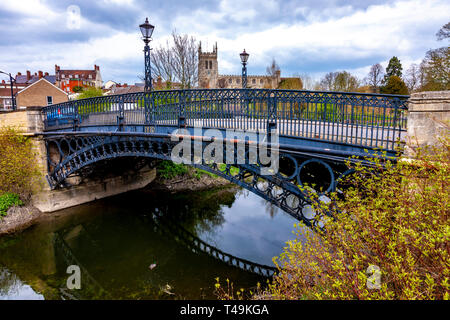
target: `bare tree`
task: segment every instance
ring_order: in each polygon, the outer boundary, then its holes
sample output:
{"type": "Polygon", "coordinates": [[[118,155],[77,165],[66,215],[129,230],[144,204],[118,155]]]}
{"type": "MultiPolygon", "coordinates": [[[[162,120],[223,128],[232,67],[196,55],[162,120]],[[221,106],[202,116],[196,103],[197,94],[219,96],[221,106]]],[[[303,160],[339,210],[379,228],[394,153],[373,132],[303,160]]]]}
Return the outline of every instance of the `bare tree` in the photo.
{"type": "MultiPolygon", "coordinates": [[[[171,42],[167,41],[165,46],[161,46],[152,50],[151,59],[151,65],[153,77],[157,77],[159,76],[169,85],[174,82],[179,82],[182,89],[183,88],[191,88],[196,86],[198,81],[198,44],[194,37],[186,35],[181,35],[173,31],[171,42]]],[[[139,76],[140,80],[145,77],[139,76]]]]}
{"type": "Polygon", "coordinates": [[[423,74],[423,67],[420,66],[416,64],[412,64],[406,72],[405,79],[405,83],[407,86],[410,93],[414,92],[415,91],[423,85],[423,80],[424,78],[422,72],[423,74]]]}
{"type": "Polygon", "coordinates": [[[295,74],[293,75],[298,77],[302,80],[303,86],[303,88],[306,90],[317,90],[318,82],[313,79],[310,75],[306,73],[303,73],[300,75],[295,74]]]}
{"type": "Polygon", "coordinates": [[[450,22],[449,22],[443,26],[437,33],[436,35],[438,40],[443,40],[449,38],[450,38],[450,22]]]}
{"type": "Polygon", "coordinates": [[[375,93],[379,92],[379,88],[383,80],[384,72],[383,67],[378,63],[373,65],[372,65],[368,75],[365,79],[366,84],[369,85],[372,89],[374,93],[375,93]]]}
{"type": "Polygon", "coordinates": [[[161,77],[162,80],[169,84],[173,82],[174,78],[174,71],[172,66],[173,64],[173,53],[167,40],[165,47],[161,46],[158,48],[153,49],[151,56],[151,63],[152,73],[157,77],[161,77]]]}
{"type": "Polygon", "coordinates": [[[330,72],[324,75],[320,82],[320,86],[325,90],[330,91],[334,91],[349,92],[356,91],[359,86],[360,82],[355,76],[346,71],[341,71],[337,72],[330,72]]]}
{"type": "Polygon", "coordinates": [[[190,88],[196,86],[198,79],[198,50],[198,45],[194,37],[186,35],[179,35],[174,31],[172,35],[174,43],[173,52],[173,70],[176,77],[181,84],[181,88],[190,88]]]}
{"type": "Polygon", "coordinates": [[[278,70],[279,72],[280,70],[280,68],[276,62],[274,58],[273,57],[271,64],[266,68],[266,72],[268,76],[275,77],[278,70]]]}

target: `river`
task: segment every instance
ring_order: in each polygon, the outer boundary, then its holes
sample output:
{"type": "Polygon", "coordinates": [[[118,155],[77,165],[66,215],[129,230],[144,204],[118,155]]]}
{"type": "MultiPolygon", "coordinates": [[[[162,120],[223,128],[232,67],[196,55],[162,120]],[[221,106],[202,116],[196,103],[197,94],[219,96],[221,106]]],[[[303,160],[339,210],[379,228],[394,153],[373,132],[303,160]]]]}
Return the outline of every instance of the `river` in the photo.
{"type": "Polygon", "coordinates": [[[0,299],[215,299],[214,289],[217,276],[226,285],[226,278],[237,288],[244,288],[247,292],[268,279],[266,275],[274,265],[271,258],[282,253],[286,241],[293,238],[295,219],[252,193],[236,187],[218,189],[198,192],[182,192],[174,194],[146,189],[132,192],[82,205],[57,212],[21,234],[0,239],[0,299]],[[81,289],[68,289],[67,280],[72,274],[66,269],[71,265],[79,266],[81,289]]]}

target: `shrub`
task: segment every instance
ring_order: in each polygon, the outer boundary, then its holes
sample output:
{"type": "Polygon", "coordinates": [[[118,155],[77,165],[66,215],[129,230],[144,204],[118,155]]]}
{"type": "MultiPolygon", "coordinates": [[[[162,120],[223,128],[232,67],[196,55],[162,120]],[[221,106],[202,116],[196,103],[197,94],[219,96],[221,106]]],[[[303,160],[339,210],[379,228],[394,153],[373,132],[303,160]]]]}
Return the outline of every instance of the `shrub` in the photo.
{"type": "Polygon", "coordinates": [[[188,169],[186,165],[182,164],[177,164],[171,161],[168,161],[164,160],[160,162],[159,162],[157,166],[157,170],[159,175],[164,179],[171,179],[178,176],[188,173],[188,169]]]}
{"type": "Polygon", "coordinates": [[[419,153],[418,160],[413,162],[402,161],[394,165],[388,161],[384,170],[379,161],[375,161],[372,169],[354,164],[355,173],[348,178],[349,186],[343,193],[343,198],[332,194],[333,202],[316,204],[316,219],[324,221],[325,229],[306,232],[303,226],[297,225],[297,238],[289,242],[280,257],[274,259],[280,270],[266,290],[253,297],[281,299],[450,299],[450,227],[449,218],[450,208],[449,185],[450,173],[449,139],[445,140],[442,148],[425,153],[419,153]],[[323,214],[327,210],[334,210],[334,219],[328,218],[323,214]]]}
{"type": "Polygon", "coordinates": [[[0,194],[7,193],[13,193],[17,194],[23,199],[27,199],[31,194],[36,184],[40,173],[37,166],[35,153],[30,139],[22,135],[14,129],[9,127],[0,129],[0,194]]]}
{"type": "Polygon", "coordinates": [[[0,196],[0,217],[6,216],[7,212],[7,211],[10,207],[15,206],[23,205],[23,202],[20,200],[18,195],[13,193],[5,193],[1,195],[0,196]]]}

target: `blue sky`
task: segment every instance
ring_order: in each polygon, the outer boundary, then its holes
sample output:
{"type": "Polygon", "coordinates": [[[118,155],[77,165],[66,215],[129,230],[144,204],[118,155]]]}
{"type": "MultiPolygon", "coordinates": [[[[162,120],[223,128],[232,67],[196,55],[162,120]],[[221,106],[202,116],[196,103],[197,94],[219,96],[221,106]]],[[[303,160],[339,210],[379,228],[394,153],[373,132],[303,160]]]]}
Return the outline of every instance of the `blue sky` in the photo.
{"type": "Polygon", "coordinates": [[[378,0],[301,0],[219,0],[215,1],[157,0],[152,1],[134,0],[2,0],[0,10],[0,70],[12,73],[43,70],[53,74],[55,63],[66,69],[84,68],[93,69],[94,63],[100,66],[103,80],[132,83],[140,81],[137,76],[143,73],[143,45],[138,27],[148,16],[150,22],[155,25],[152,46],[164,44],[173,30],[191,35],[202,42],[203,49],[210,49],[217,40],[219,52],[219,74],[240,74],[239,53],[245,48],[250,55],[248,69],[249,74],[264,74],[266,66],[275,58],[284,76],[306,73],[317,79],[329,71],[347,70],[362,78],[367,74],[371,65],[379,62],[385,67],[392,56],[398,56],[406,70],[411,63],[419,63],[429,49],[444,46],[442,42],[436,41],[435,35],[439,28],[449,21],[450,5],[449,0],[400,0],[396,1],[378,0]],[[75,14],[79,10],[79,19],[75,14]]]}

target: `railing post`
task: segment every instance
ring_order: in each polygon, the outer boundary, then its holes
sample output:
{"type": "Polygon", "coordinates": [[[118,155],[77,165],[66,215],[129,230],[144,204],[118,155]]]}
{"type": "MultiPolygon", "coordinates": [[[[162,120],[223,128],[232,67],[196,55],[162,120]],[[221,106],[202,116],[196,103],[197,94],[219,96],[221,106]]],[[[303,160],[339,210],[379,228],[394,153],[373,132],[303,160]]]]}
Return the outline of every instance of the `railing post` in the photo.
{"type": "Polygon", "coordinates": [[[178,126],[179,128],[183,128],[186,127],[185,107],[186,102],[185,91],[186,90],[182,90],[178,92],[180,92],[179,103],[179,107],[178,126]]]}
{"type": "Polygon", "coordinates": [[[119,114],[117,118],[118,130],[119,131],[123,131],[124,119],[124,107],[123,96],[120,96],[119,101],[119,114]]]}
{"type": "Polygon", "coordinates": [[[270,92],[268,96],[268,114],[267,127],[267,131],[269,142],[271,142],[272,135],[272,131],[277,129],[277,103],[276,92],[270,92]]]}
{"type": "Polygon", "coordinates": [[[75,101],[73,107],[74,118],[73,119],[73,131],[79,131],[79,116],[78,107],[78,103],[79,102],[75,101]]]}
{"type": "Polygon", "coordinates": [[[144,95],[144,103],[145,125],[144,132],[150,132],[148,127],[154,124],[154,116],[153,118],[154,112],[154,111],[153,90],[149,92],[145,92],[144,95]]]}

